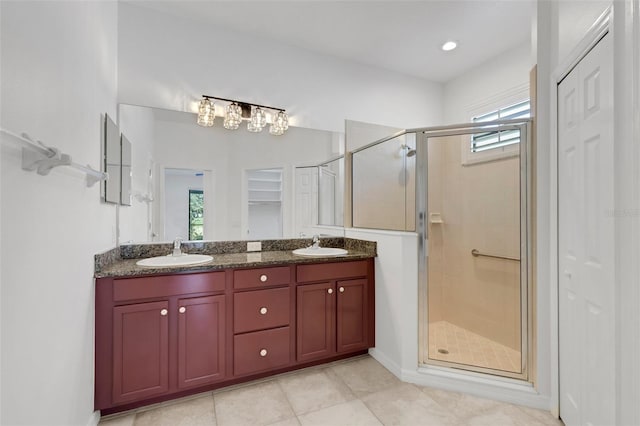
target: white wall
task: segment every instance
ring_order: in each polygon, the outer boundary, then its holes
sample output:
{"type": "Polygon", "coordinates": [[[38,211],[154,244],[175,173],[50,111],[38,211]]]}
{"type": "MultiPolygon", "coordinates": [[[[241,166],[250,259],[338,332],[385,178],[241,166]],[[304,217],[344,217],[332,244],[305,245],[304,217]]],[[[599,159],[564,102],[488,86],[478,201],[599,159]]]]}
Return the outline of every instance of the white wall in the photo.
{"type": "MultiPolygon", "coordinates": [[[[21,170],[21,151],[17,145],[3,140],[1,171],[2,211],[2,271],[2,311],[1,315],[2,341],[2,424],[85,425],[98,419],[93,417],[93,353],[94,311],[93,254],[115,246],[115,207],[100,203],[100,184],[87,189],[83,174],[70,168],[56,168],[47,177],[21,170]]],[[[71,155],[74,161],[98,168],[100,163],[103,114],[116,115],[117,73],[117,2],[1,2],[1,126],[17,133],[25,132],[71,155]]]]}
{"type": "Polygon", "coordinates": [[[370,353],[397,376],[403,379],[403,371],[418,371],[418,275],[417,252],[418,237],[417,233],[346,228],[345,237],[377,242],[377,257],[375,261],[375,278],[376,346],[370,353]]]}
{"type": "Polygon", "coordinates": [[[529,74],[531,67],[531,44],[527,42],[513,49],[489,59],[484,63],[474,67],[471,71],[447,82],[444,87],[444,120],[442,124],[454,124],[471,122],[471,112],[479,109],[508,95],[515,90],[527,90],[529,81],[529,74]]]}
{"type": "Polygon", "coordinates": [[[441,123],[441,86],[425,80],[375,68],[235,32],[169,16],[161,12],[124,3],[119,6],[119,101],[126,103],[152,106],[184,111],[193,109],[202,94],[206,94],[286,108],[291,115],[292,125],[343,132],[345,118],[402,127],[416,127],[441,123]]]}

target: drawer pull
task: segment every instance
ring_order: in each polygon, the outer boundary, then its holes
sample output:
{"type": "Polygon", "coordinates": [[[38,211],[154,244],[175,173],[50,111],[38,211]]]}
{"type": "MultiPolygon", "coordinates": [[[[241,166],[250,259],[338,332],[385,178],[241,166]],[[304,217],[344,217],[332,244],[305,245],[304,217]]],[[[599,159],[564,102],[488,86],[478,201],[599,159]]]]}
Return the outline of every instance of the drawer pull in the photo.
{"type": "Polygon", "coordinates": [[[259,311],[261,313],[259,314],[265,315],[268,311],[266,307],[261,307],[259,311]]]}
{"type": "Polygon", "coordinates": [[[340,293],[343,293],[345,291],[344,287],[340,287],[339,290],[340,293]]]}
{"type": "Polygon", "coordinates": [[[160,313],[162,316],[166,316],[168,313],[167,309],[162,309],[160,312],[160,313]]]}
{"type": "Polygon", "coordinates": [[[180,307],[179,309],[179,313],[185,313],[186,311],[186,307],[180,307]]]}
{"type": "Polygon", "coordinates": [[[265,357],[267,354],[267,350],[265,349],[261,349],[259,353],[261,357],[265,357]]]}
{"type": "Polygon", "coordinates": [[[262,282],[266,282],[268,278],[266,274],[264,274],[260,276],[260,281],[262,282]]]}
{"type": "Polygon", "coordinates": [[[327,290],[328,294],[333,294],[333,289],[330,288],[327,290]]]}

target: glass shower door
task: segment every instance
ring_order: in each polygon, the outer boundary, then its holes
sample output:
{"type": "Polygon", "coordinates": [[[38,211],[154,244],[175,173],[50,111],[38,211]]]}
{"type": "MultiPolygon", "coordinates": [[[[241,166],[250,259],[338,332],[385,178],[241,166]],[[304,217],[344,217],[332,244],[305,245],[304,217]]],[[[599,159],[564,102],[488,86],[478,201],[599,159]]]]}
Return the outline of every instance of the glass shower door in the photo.
{"type": "Polygon", "coordinates": [[[422,133],[419,145],[418,198],[418,227],[422,237],[420,278],[423,285],[422,302],[422,363],[453,367],[517,378],[527,378],[528,323],[527,206],[527,169],[526,164],[527,140],[526,123],[490,128],[472,128],[422,133]]]}

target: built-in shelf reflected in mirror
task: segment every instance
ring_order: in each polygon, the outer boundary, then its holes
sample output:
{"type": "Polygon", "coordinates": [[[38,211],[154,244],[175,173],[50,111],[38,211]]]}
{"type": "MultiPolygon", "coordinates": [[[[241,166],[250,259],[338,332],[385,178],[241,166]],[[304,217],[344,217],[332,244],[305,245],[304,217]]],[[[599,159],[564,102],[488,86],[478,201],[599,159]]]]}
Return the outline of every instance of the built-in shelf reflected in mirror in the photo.
{"type": "Polygon", "coordinates": [[[245,239],[291,238],[316,234],[345,235],[342,226],[344,136],[340,133],[291,126],[283,136],[272,136],[268,132],[251,133],[242,128],[232,132],[220,126],[202,127],[194,123],[196,114],[123,104],[119,108],[119,127],[131,143],[131,206],[119,209],[119,238],[121,243],[171,241],[176,237],[219,241],[245,239]],[[183,173],[200,174],[201,183],[183,186],[179,195],[166,193],[177,170],[183,173]],[[297,172],[308,169],[316,169],[315,178],[297,172]],[[194,200],[200,201],[199,212],[189,211],[194,200]],[[318,202],[319,197],[329,205],[320,212],[318,202]],[[169,213],[170,209],[183,212],[174,219],[169,213]],[[322,178],[318,179],[318,168],[324,164],[322,178]]]}

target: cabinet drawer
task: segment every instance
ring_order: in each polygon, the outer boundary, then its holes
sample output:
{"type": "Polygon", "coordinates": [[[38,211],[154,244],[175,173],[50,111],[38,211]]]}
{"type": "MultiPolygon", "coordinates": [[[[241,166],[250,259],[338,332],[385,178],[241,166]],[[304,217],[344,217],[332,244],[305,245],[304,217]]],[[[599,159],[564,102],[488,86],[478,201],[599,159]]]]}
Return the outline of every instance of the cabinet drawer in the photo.
{"type": "Polygon", "coordinates": [[[234,294],[234,333],[241,333],[283,326],[289,325],[290,319],[290,288],[282,288],[259,290],[234,294]]]}
{"type": "Polygon", "coordinates": [[[367,260],[363,261],[345,262],[302,265],[297,266],[297,282],[303,282],[324,281],[331,280],[354,277],[363,277],[367,275],[367,260]]]}
{"type": "Polygon", "coordinates": [[[290,281],[290,267],[286,266],[284,267],[278,267],[254,269],[238,270],[234,271],[234,288],[239,289],[252,288],[288,284],[290,281]]]}
{"type": "Polygon", "coordinates": [[[214,272],[210,273],[176,275],[122,279],[118,279],[114,281],[113,290],[113,295],[114,301],[121,301],[159,297],[166,297],[194,293],[200,293],[221,291],[225,290],[225,272],[214,272]]]}
{"type": "Polygon", "coordinates": [[[261,331],[234,336],[234,375],[243,375],[286,366],[290,363],[290,327],[283,327],[276,329],[261,331]]]}

